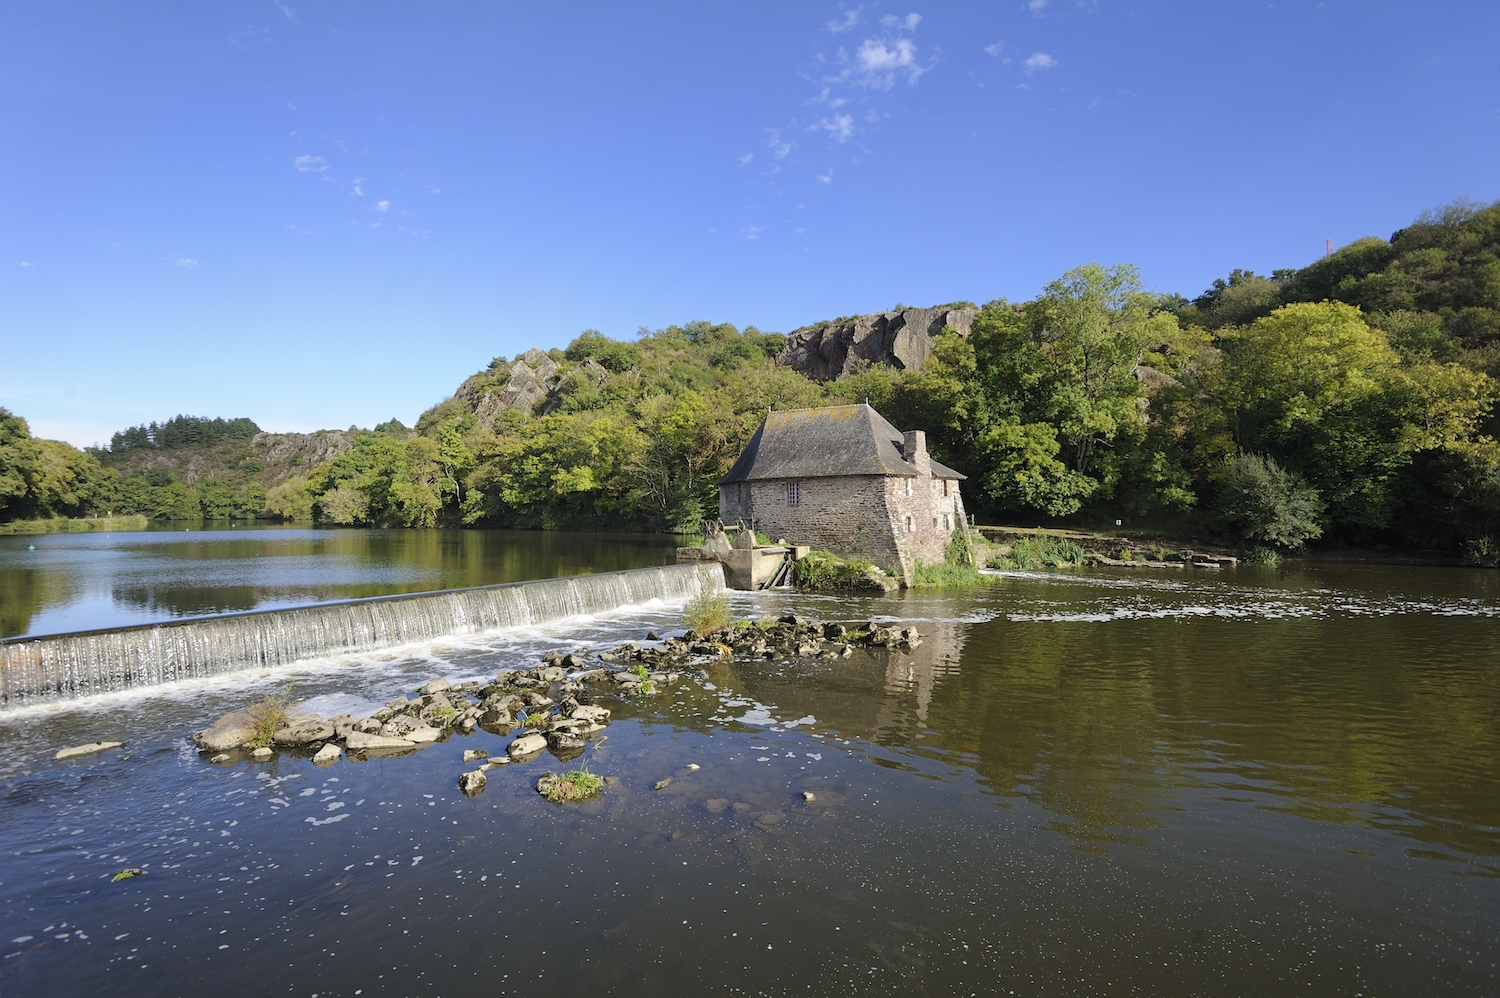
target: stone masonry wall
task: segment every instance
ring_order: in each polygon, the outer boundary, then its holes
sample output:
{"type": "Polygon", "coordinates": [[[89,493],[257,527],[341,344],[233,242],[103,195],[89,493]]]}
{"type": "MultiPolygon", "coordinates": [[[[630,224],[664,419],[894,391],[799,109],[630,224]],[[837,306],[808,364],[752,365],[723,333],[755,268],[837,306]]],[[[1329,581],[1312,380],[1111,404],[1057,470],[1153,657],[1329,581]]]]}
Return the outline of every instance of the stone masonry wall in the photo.
{"type": "Polygon", "coordinates": [[[794,506],[789,503],[789,480],[758,480],[720,486],[720,517],[726,524],[741,520],[754,524],[755,529],[775,539],[784,537],[791,542],[865,558],[882,567],[901,571],[901,561],[888,509],[886,478],[881,475],[798,479],[799,503],[794,506]]]}

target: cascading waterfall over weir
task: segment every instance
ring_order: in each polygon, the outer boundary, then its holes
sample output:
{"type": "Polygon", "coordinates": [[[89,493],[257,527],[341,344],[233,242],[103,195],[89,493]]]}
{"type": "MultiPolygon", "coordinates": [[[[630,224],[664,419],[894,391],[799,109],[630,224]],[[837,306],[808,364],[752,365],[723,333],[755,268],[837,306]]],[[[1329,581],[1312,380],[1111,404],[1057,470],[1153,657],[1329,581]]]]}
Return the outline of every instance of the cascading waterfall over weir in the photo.
{"type": "Polygon", "coordinates": [[[693,563],[436,592],[388,596],[273,610],[246,612],[117,629],[0,640],[0,708],[48,700],[69,699],[250,669],[276,667],[316,658],[356,653],[603,612],[656,599],[669,600],[695,596],[701,588],[724,589],[723,569],[716,563],[693,563]]]}

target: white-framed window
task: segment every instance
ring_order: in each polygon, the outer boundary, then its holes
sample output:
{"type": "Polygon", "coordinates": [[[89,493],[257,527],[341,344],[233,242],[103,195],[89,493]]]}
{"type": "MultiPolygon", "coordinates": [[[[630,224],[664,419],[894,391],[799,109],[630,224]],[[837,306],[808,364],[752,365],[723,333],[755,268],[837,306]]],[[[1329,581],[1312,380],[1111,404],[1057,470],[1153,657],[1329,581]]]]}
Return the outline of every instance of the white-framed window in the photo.
{"type": "Polygon", "coordinates": [[[788,482],[787,492],[788,504],[792,506],[796,506],[800,504],[800,482],[794,481],[788,482]]]}
{"type": "Polygon", "coordinates": [[[904,484],[903,488],[905,496],[909,497],[913,495],[913,479],[909,477],[904,479],[904,484]]]}
{"type": "Polygon", "coordinates": [[[904,528],[906,532],[914,532],[915,528],[913,516],[908,515],[904,517],[904,528]]]}
{"type": "Polygon", "coordinates": [[[952,528],[950,517],[950,514],[944,513],[941,518],[942,520],[942,530],[951,530],[952,528]]]}

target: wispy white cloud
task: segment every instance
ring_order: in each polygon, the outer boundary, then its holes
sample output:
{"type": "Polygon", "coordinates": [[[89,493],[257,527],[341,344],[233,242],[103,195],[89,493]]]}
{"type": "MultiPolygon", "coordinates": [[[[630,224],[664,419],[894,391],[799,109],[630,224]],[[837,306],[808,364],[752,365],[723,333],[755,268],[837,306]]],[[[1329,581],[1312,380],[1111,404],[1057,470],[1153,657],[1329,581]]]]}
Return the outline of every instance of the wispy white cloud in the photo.
{"type": "Polygon", "coordinates": [[[1044,69],[1052,68],[1058,65],[1057,61],[1047,53],[1037,52],[1025,59],[1024,64],[1028,72],[1044,69]]]}
{"type": "Polygon", "coordinates": [[[364,197],[365,195],[362,186],[363,178],[355,178],[353,182],[353,188],[352,192],[353,196],[364,197]]]}
{"type": "Polygon", "coordinates": [[[785,158],[793,148],[793,144],[783,141],[779,129],[767,129],[767,143],[775,158],[779,160],[785,158]]]}
{"type": "Polygon", "coordinates": [[[825,173],[817,176],[816,179],[820,184],[826,185],[831,184],[833,177],[833,168],[830,167],[825,173]]]}
{"type": "Polygon", "coordinates": [[[852,29],[860,23],[860,16],[864,6],[844,11],[842,17],[827,22],[826,27],[832,33],[841,33],[852,29]]]}
{"type": "Polygon", "coordinates": [[[383,213],[389,210],[391,203],[389,200],[383,200],[375,204],[376,210],[383,213]]]}
{"type": "Polygon", "coordinates": [[[862,42],[856,53],[857,68],[859,81],[865,86],[880,89],[890,89],[898,74],[905,76],[909,84],[914,85],[926,69],[916,64],[916,45],[910,39],[899,38],[890,42],[874,39],[867,39],[862,42]]]}
{"type": "Polygon", "coordinates": [[[753,151],[737,158],[737,161],[743,166],[748,165],[753,160],[754,156],[753,151]]]}
{"type": "Polygon", "coordinates": [[[745,231],[745,238],[749,240],[753,240],[757,238],[759,234],[764,231],[764,227],[757,225],[750,225],[745,231]]]}
{"type": "Polygon", "coordinates": [[[1026,5],[1026,9],[1033,12],[1039,12],[1049,6],[1050,0],[1030,0],[1026,5]]]}
{"type": "Polygon", "coordinates": [[[816,105],[821,105],[826,106],[831,109],[837,108],[848,103],[848,99],[832,95],[831,87],[824,86],[817,97],[811,99],[809,103],[816,105]]]}
{"type": "Polygon", "coordinates": [[[997,39],[995,42],[984,47],[983,51],[992,56],[998,56],[1004,48],[1004,39],[997,39]]]}
{"type": "Polygon", "coordinates": [[[903,18],[899,18],[894,15],[886,15],[881,19],[881,23],[888,28],[899,30],[914,30],[921,21],[921,15],[912,13],[903,18]]]}
{"type": "Polygon", "coordinates": [[[34,266],[34,263],[30,261],[19,261],[17,266],[24,268],[29,268],[34,266]]]}
{"type": "Polygon", "coordinates": [[[273,5],[280,9],[287,19],[295,23],[297,19],[295,10],[281,0],[272,0],[273,5]]]}
{"type": "Polygon", "coordinates": [[[294,165],[300,172],[320,172],[327,169],[328,163],[323,157],[312,155],[301,155],[294,158],[294,165]]]}
{"type": "Polygon", "coordinates": [[[428,185],[427,189],[433,194],[436,195],[440,194],[442,190],[441,187],[433,185],[428,185]]]}
{"type": "Polygon", "coordinates": [[[853,133],[853,119],[851,115],[843,114],[824,118],[811,127],[815,129],[826,131],[839,142],[846,141],[853,133]]]}
{"type": "Polygon", "coordinates": [[[199,266],[199,261],[186,257],[175,260],[176,266],[187,269],[193,269],[199,266]]]}

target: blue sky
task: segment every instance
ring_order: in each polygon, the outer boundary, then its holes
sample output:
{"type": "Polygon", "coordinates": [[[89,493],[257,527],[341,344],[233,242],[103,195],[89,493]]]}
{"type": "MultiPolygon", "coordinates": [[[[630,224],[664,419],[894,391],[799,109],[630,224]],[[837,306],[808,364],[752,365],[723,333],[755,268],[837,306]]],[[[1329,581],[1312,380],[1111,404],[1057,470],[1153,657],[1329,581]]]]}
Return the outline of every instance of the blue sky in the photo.
{"type": "Polygon", "coordinates": [[[698,318],[783,331],[821,318],[961,299],[1024,298],[1079,263],[1136,263],[1149,287],[1193,295],[1230,269],[1302,266],[1335,242],[1391,231],[1452,198],[1500,199],[1500,3],[1017,1],[995,4],[384,4],[245,0],[213,3],[8,3],[0,12],[0,398],[39,434],[87,445],[127,425],[182,413],[252,417],[269,430],[368,425],[395,415],[408,423],[496,355],[561,345],[590,326],[615,337],[698,318]]]}

